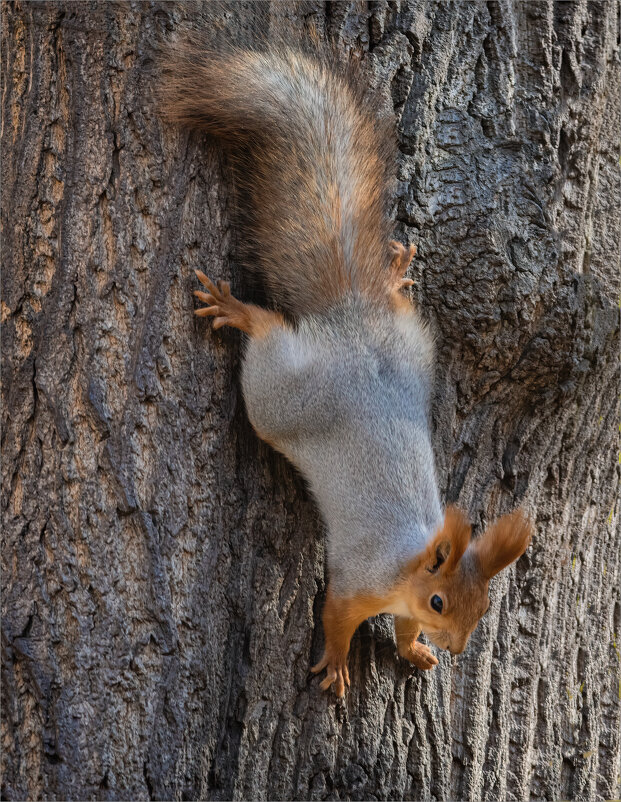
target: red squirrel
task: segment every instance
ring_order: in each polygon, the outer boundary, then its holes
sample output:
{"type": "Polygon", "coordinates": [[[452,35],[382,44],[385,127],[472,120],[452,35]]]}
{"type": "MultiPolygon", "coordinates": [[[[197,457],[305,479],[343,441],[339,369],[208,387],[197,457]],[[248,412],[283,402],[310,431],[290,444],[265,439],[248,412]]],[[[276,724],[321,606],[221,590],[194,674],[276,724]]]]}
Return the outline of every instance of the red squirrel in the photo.
{"type": "Polygon", "coordinates": [[[396,156],[395,136],[366,103],[354,83],[317,58],[287,49],[211,51],[189,32],[178,38],[165,61],[161,92],[162,110],[169,121],[197,127],[216,136],[227,152],[240,193],[247,200],[245,233],[253,246],[248,268],[260,273],[275,310],[237,301],[226,282],[214,283],[199,270],[198,317],[213,317],[213,327],[231,326],[247,334],[241,380],[248,416],[258,436],[285,455],[307,479],[327,527],[328,586],[323,618],[326,650],[312,672],[327,671],[320,688],[333,686],[340,697],[350,682],[346,661],[352,636],[361,621],[383,612],[393,613],[399,654],[424,670],[439,663],[429,648],[417,640],[422,630],[436,646],[459,654],[488,606],[488,579],[521,556],[531,539],[532,526],[520,510],[504,516],[473,541],[466,517],[455,507],[441,508],[428,422],[433,369],[433,341],[423,320],[401,290],[413,282],[403,277],[415,250],[390,241],[390,187],[396,156]]]}

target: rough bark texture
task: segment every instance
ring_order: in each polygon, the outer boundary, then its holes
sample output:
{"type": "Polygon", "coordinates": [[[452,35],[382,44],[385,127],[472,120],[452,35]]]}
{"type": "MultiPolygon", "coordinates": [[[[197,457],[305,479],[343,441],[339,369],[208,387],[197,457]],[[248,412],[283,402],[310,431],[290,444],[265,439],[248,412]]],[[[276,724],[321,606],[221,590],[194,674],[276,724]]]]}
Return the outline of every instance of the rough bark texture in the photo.
{"type": "Polygon", "coordinates": [[[194,267],[229,280],[244,294],[244,277],[231,261],[230,193],[223,157],[207,138],[165,126],[154,111],[155,47],[194,9],[175,3],[3,4],[3,442],[3,798],[122,799],[560,799],[619,797],[620,722],[620,552],[617,461],[619,160],[618,2],[384,2],[366,3],[244,3],[204,7],[211,33],[241,42],[279,38],[295,45],[312,28],[343,51],[358,51],[400,130],[395,232],[418,245],[415,296],[438,332],[438,369],[433,421],[438,470],[444,499],[461,504],[478,527],[521,502],[533,512],[538,530],[528,555],[492,583],[492,604],[465,653],[455,661],[443,652],[437,670],[423,675],[398,658],[389,616],[362,625],[352,644],[352,687],[343,704],[321,692],[308,670],[323,646],[320,618],[325,582],[321,523],[299,475],[252,434],[236,382],[241,340],[193,318],[194,267]]]}

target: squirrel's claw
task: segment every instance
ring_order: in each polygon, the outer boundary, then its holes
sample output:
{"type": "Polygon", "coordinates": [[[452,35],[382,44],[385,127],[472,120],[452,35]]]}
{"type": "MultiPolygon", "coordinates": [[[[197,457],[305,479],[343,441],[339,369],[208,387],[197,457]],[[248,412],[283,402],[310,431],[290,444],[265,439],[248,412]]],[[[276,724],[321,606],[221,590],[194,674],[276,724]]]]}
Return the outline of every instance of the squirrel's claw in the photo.
{"type": "Polygon", "coordinates": [[[205,293],[199,290],[195,290],[193,294],[203,302],[209,304],[214,304],[216,301],[214,297],[211,294],[205,293]]]}
{"type": "Polygon", "coordinates": [[[209,307],[201,308],[194,310],[194,314],[199,317],[213,316],[218,315],[220,311],[218,306],[210,306],[209,307]]]}
{"type": "Polygon", "coordinates": [[[209,291],[213,293],[213,291],[217,289],[215,285],[203,272],[199,270],[195,270],[195,273],[198,279],[209,291]]]}
{"type": "Polygon", "coordinates": [[[335,692],[338,697],[343,697],[345,692],[345,686],[350,687],[350,678],[346,662],[342,661],[332,661],[325,653],[320,662],[310,669],[315,674],[327,668],[326,676],[319,685],[322,690],[327,690],[331,685],[335,684],[335,692]]]}
{"type": "Polygon", "coordinates": [[[325,653],[322,658],[315,666],[311,667],[311,672],[315,674],[318,673],[322,670],[328,665],[329,659],[325,653]]]}

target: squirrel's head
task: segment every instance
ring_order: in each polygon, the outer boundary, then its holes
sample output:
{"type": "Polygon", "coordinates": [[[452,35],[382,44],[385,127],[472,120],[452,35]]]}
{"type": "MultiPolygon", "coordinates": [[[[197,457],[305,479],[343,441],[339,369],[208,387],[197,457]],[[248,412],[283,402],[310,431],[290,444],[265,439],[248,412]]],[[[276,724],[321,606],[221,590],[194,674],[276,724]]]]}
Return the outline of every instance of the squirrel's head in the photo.
{"type": "Polygon", "coordinates": [[[532,533],[532,524],[520,510],[501,517],[478,538],[471,541],[471,527],[462,512],[450,506],[446,512],[444,522],[424,551],[413,560],[408,571],[408,603],[411,613],[434,644],[455,654],[464,651],[470,635],[489,606],[488,587],[490,578],[520,557],[528,546],[532,533]]]}

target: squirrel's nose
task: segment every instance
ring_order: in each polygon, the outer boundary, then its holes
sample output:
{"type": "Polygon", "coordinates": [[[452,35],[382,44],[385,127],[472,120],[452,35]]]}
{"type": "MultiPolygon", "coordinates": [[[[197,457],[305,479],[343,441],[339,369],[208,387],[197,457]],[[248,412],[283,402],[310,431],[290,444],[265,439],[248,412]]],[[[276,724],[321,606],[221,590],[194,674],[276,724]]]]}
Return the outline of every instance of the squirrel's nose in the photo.
{"type": "Polygon", "coordinates": [[[464,651],[466,643],[457,647],[455,647],[452,645],[449,646],[449,650],[451,654],[456,655],[456,654],[460,654],[464,651]]]}

